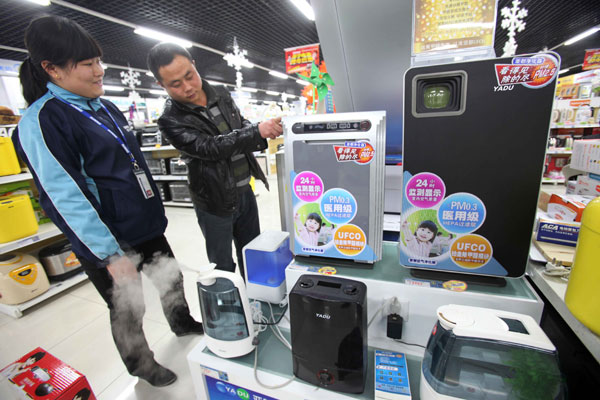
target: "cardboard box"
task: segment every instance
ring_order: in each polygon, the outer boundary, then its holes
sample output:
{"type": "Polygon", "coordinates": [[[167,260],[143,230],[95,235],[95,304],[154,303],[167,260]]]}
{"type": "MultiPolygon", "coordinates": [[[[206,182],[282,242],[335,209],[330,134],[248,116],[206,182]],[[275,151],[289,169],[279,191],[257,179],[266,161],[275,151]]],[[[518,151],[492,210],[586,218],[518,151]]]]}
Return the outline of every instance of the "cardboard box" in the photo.
{"type": "Polygon", "coordinates": [[[536,240],[538,241],[551,243],[575,247],[577,242],[580,228],[580,223],[576,222],[568,222],[560,221],[544,217],[540,217],[538,221],[537,227],[536,240]]]}
{"type": "Polygon", "coordinates": [[[592,198],[593,197],[589,197],[578,195],[564,195],[552,194],[547,207],[548,216],[552,219],[568,222],[580,222],[583,211],[592,198]]]}
{"type": "Polygon", "coordinates": [[[600,196],[600,176],[593,174],[588,175],[582,175],[578,177],[575,188],[574,193],[579,195],[594,196],[600,196]]]}
{"type": "Polygon", "coordinates": [[[77,395],[79,400],[95,400],[96,398],[85,376],[39,347],[0,370],[0,376],[8,379],[16,399],[34,400],[38,399],[49,400],[73,400],[77,395]]]}

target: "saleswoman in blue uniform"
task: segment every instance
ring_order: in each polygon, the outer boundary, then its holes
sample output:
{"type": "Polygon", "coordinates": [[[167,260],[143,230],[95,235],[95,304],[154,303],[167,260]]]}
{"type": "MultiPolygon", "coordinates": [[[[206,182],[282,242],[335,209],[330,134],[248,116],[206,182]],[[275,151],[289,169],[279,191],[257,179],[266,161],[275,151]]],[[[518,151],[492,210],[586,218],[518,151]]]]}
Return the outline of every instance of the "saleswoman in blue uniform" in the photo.
{"type": "Polygon", "coordinates": [[[184,295],[182,274],[174,261],[174,256],[164,234],[167,224],[164,208],[141,151],[123,115],[113,103],[99,98],[104,94],[102,83],[104,72],[100,59],[102,52],[96,41],[77,23],[62,17],[45,16],[32,21],[25,33],[25,43],[30,55],[20,68],[20,78],[25,99],[29,105],[12,138],[18,153],[30,169],[40,193],[40,202],[46,213],[67,237],[90,279],[106,302],[110,310],[111,329],[116,346],[130,374],[141,377],[156,386],[165,386],[177,380],[175,374],[155,361],[142,330],[144,307],[140,271],[146,273],[159,290],[163,309],[172,330],[177,336],[202,332],[202,325],[191,317],[184,295]]]}

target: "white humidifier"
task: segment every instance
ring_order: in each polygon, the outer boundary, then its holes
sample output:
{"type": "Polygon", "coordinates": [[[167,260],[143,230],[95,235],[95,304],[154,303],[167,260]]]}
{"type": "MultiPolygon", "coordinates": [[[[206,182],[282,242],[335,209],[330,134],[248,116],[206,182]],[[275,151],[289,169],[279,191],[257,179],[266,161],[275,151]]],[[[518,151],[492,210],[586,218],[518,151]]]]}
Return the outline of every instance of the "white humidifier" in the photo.
{"type": "Polygon", "coordinates": [[[205,337],[207,347],[216,355],[226,358],[240,357],[249,353],[255,348],[253,341],[255,337],[255,333],[249,304],[244,283],[239,274],[215,269],[215,264],[211,264],[206,268],[198,271],[197,285],[205,337]]]}

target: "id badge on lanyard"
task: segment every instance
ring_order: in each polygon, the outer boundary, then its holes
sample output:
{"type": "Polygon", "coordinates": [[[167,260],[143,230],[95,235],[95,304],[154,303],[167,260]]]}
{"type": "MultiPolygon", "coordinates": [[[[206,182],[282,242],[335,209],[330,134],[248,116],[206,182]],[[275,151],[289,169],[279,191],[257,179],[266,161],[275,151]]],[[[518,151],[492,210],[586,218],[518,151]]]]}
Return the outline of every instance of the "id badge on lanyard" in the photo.
{"type": "Polygon", "coordinates": [[[154,197],[154,193],[151,186],[148,178],[144,170],[138,167],[136,170],[134,167],[134,174],[139,184],[143,194],[146,199],[154,197]]]}
{"type": "Polygon", "coordinates": [[[122,148],[129,157],[130,159],[134,175],[139,185],[145,199],[150,199],[155,195],[147,175],[144,170],[140,168],[127,144],[125,136],[120,127],[103,103],[101,106],[108,115],[120,133],[120,137],[117,135],[109,128],[100,121],[83,109],[55,95],[55,98],[75,109],[109,133],[118,141],[122,148]]]}

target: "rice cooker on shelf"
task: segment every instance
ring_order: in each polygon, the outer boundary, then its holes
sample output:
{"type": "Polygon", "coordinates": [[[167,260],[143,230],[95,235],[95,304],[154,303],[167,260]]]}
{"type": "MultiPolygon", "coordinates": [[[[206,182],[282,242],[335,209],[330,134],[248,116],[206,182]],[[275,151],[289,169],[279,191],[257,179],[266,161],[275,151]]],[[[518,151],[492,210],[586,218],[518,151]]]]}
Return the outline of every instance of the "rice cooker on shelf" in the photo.
{"type": "Polygon", "coordinates": [[[437,321],[429,338],[422,364],[420,387],[420,398],[424,400],[477,399],[503,400],[518,399],[566,399],[566,390],[558,364],[558,358],[556,348],[532,317],[526,315],[484,308],[456,305],[444,305],[437,309],[437,321]]]}
{"type": "Polygon", "coordinates": [[[49,288],[49,281],[43,267],[36,258],[28,254],[22,253],[0,254],[0,304],[14,305],[22,303],[32,299],[46,292],[49,288]]]}
{"type": "Polygon", "coordinates": [[[44,248],[39,252],[38,256],[45,269],[46,273],[51,281],[61,281],[70,277],[82,271],[83,267],[72,250],[70,242],[67,240],[63,240],[44,248]]]}

